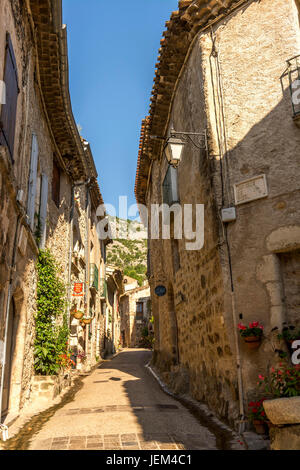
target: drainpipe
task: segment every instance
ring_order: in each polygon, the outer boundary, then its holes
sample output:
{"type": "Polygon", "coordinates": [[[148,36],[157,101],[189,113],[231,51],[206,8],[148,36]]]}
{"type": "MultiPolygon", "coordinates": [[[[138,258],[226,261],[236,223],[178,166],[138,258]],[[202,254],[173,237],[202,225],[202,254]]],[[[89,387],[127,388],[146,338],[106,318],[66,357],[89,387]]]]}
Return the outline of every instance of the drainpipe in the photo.
{"type": "Polygon", "coordinates": [[[2,405],[4,384],[5,370],[6,363],[7,357],[6,357],[8,329],[10,312],[10,306],[12,295],[13,273],[15,268],[16,260],[17,238],[19,230],[20,225],[23,218],[23,215],[18,215],[14,239],[13,251],[12,258],[12,262],[10,267],[9,284],[7,297],[6,308],[6,315],[5,332],[4,343],[3,360],[1,377],[0,398],[0,423],[2,419],[2,405]]]}
{"type": "Polygon", "coordinates": [[[244,398],[241,359],[240,352],[238,335],[237,326],[236,311],[235,296],[235,292],[233,278],[233,274],[230,247],[228,237],[227,226],[224,227],[225,233],[226,243],[228,255],[230,276],[231,288],[231,293],[232,313],[234,332],[234,336],[236,355],[236,362],[238,383],[239,399],[239,410],[240,414],[239,425],[239,434],[243,433],[245,429],[245,421],[244,398]]]}

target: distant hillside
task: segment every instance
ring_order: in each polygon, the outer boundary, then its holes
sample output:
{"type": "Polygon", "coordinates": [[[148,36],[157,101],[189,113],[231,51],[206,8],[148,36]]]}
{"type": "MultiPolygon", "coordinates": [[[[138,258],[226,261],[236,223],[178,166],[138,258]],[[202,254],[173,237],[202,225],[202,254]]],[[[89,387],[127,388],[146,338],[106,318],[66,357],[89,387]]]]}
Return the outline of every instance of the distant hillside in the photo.
{"type": "Polygon", "coordinates": [[[137,280],[141,286],[146,279],[147,265],[147,240],[145,239],[146,235],[146,231],[143,225],[140,223],[127,220],[109,217],[110,224],[113,232],[116,232],[116,239],[107,248],[107,264],[121,268],[124,272],[124,274],[137,280]],[[129,230],[135,234],[135,240],[126,239],[126,234],[129,230]]]}

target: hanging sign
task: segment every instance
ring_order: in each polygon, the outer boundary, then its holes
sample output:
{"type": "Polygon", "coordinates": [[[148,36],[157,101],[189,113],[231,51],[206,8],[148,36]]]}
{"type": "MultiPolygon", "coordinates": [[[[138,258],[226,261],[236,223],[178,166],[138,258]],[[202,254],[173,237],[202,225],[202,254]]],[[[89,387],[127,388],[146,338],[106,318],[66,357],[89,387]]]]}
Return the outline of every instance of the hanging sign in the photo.
{"type": "Polygon", "coordinates": [[[162,297],[166,295],[167,291],[166,287],[162,285],[160,285],[155,288],[155,293],[158,297],[162,297]]]}
{"type": "Polygon", "coordinates": [[[84,283],[75,283],[73,287],[72,296],[75,297],[83,297],[84,293],[84,283]]]}

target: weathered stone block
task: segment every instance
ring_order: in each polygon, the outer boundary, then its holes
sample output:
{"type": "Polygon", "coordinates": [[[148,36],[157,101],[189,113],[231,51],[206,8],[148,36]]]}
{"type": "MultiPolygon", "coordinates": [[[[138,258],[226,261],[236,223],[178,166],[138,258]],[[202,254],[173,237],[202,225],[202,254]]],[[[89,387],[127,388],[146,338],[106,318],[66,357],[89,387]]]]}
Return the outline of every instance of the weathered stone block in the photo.
{"type": "Polygon", "coordinates": [[[280,428],[277,427],[273,428],[270,433],[271,441],[271,450],[300,450],[300,426],[288,426],[280,428]]]}
{"type": "Polygon", "coordinates": [[[287,227],[282,227],[275,231],[267,238],[266,244],[269,251],[274,252],[284,252],[294,250],[300,248],[300,226],[289,226],[287,227]]]}
{"type": "Polygon", "coordinates": [[[264,408],[269,419],[272,423],[276,425],[293,424],[300,424],[300,397],[294,397],[290,398],[284,398],[264,401],[264,408]]]}

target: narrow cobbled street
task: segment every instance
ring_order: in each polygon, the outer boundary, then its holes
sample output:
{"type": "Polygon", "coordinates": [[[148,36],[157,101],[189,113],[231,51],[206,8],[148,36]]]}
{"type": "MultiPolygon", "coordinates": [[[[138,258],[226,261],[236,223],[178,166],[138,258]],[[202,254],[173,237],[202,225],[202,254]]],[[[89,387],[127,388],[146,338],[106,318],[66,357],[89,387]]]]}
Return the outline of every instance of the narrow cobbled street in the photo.
{"type": "Polygon", "coordinates": [[[75,400],[59,409],[54,415],[32,439],[28,447],[32,450],[140,450],[216,449],[216,436],[206,428],[202,426],[185,407],[162,391],[159,385],[145,366],[151,357],[151,353],[145,350],[127,349],[111,360],[104,362],[88,376],[84,378],[84,385],[76,395],[75,400]]]}

